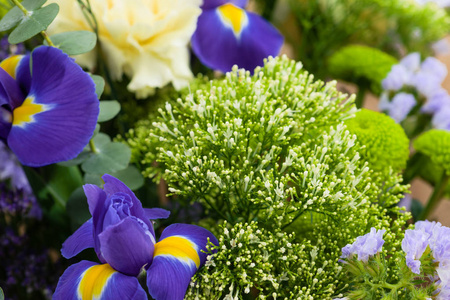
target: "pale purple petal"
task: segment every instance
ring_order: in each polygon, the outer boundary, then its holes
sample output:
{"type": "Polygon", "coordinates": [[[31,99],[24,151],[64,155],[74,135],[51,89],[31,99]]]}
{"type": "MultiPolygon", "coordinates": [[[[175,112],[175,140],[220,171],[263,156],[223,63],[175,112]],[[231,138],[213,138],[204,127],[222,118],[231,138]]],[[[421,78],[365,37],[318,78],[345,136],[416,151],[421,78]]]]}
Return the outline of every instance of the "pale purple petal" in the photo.
{"type": "Polygon", "coordinates": [[[399,123],[405,119],[409,113],[414,107],[416,105],[416,101],[415,97],[411,94],[405,93],[399,93],[392,98],[391,106],[389,111],[389,115],[398,123],[399,123]]]}

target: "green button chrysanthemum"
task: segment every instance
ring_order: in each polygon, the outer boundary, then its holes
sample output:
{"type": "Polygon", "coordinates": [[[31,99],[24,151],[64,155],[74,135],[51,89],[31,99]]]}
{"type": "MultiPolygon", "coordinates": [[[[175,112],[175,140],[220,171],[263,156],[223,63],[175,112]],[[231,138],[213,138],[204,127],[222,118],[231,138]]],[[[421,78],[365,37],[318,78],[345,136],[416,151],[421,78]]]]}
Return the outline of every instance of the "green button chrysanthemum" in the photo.
{"type": "Polygon", "coordinates": [[[431,161],[438,166],[442,167],[449,176],[450,174],[450,132],[443,130],[432,129],[424,133],[420,136],[414,141],[414,148],[418,151],[430,157],[431,161]]]}
{"type": "Polygon", "coordinates": [[[345,122],[349,131],[357,136],[357,140],[366,147],[360,150],[361,156],[369,162],[373,170],[380,171],[386,171],[391,167],[395,172],[400,171],[405,168],[409,153],[409,141],[402,127],[391,118],[381,113],[369,110],[363,109],[356,113],[356,117],[345,122]]]}

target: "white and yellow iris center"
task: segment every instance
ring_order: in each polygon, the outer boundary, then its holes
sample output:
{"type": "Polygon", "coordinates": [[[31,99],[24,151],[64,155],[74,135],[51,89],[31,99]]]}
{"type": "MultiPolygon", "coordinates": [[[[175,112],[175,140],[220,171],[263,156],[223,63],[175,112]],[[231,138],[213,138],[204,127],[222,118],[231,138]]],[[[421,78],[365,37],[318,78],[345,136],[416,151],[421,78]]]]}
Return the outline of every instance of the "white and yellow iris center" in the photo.
{"type": "Polygon", "coordinates": [[[155,244],[154,257],[161,255],[173,256],[178,259],[187,262],[193,261],[198,269],[200,265],[200,259],[196,249],[196,245],[189,240],[183,237],[176,236],[172,236],[162,240],[155,244]]]}
{"type": "Polygon", "coordinates": [[[218,14],[221,20],[225,25],[233,30],[234,35],[238,38],[240,37],[242,31],[248,23],[248,18],[245,10],[232,4],[228,3],[217,8],[218,14]]]}
{"type": "Polygon", "coordinates": [[[96,265],[89,268],[82,274],[82,278],[79,284],[78,289],[78,295],[82,300],[86,300],[99,299],[103,291],[112,275],[116,272],[109,264],[103,264],[101,265],[96,265]]]}
{"type": "Polygon", "coordinates": [[[46,110],[46,109],[45,105],[36,103],[34,103],[34,97],[29,96],[31,97],[26,98],[22,105],[18,107],[13,110],[13,117],[12,122],[13,126],[22,126],[26,124],[27,123],[33,122],[34,120],[33,116],[46,110]]]}

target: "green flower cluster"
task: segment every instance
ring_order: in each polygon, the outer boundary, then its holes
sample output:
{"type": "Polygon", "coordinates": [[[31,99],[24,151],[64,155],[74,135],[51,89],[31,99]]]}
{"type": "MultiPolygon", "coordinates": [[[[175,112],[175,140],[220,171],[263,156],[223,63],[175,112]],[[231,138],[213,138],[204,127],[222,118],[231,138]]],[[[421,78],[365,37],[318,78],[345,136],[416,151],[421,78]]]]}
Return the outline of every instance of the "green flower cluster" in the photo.
{"type": "MultiPolygon", "coordinates": [[[[178,100],[168,102],[159,111],[161,115],[154,123],[144,119],[128,136],[128,142],[133,152],[133,160],[141,166],[145,176],[165,179],[175,200],[186,205],[198,201],[204,205],[211,219],[225,220],[239,228],[229,237],[225,230],[219,237],[223,246],[214,260],[215,266],[201,272],[199,276],[205,276],[208,285],[199,287],[203,291],[222,295],[259,287],[258,297],[274,297],[272,293],[291,300],[293,295],[306,299],[329,299],[347,288],[338,260],[341,254],[341,248],[373,227],[387,229],[385,249],[393,260],[400,247],[401,229],[410,215],[400,213],[396,205],[408,187],[400,184],[402,180],[388,164],[382,172],[372,169],[370,164],[360,158],[366,149],[346,127],[344,121],[354,117],[353,99],[336,91],[334,82],[324,84],[302,70],[301,64],[284,58],[268,58],[263,68],[257,68],[253,73],[235,68],[222,79],[209,81],[202,78],[193,83],[189,92],[183,92],[178,100]],[[242,270],[238,267],[228,268],[231,259],[248,256],[244,251],[264,251],[244,237],[236,255],[226,243],[237,238],[237,232],[248,227],[255,232],[259,229],[265,235],[257,237],[267,245],[267,265],[255,258],[261,270],[256,274],[246,269],[247,281],[241,281],[242,270]],[[288,249],[287,242],[296,247],[301,264],[291,263],[280,268],[278,248],[288,249]],[[315,254],[314,262],[318,269],[305,268],[313,250],[315,254]],[[261,280],[264,274],[286,287],[283,292],[269,280],[261,280]],[[287,271],[287,283],[279,279],[287,271]],[[230,279],[225,282],[220,270],[227,270],[224,276],[230,279]],[[318,275],[323,269],[327,268],[322,277],[318,275]]],[[[393,271],[388,275],[394,279],[398,275],[393,271]]],[[[386,151],[384,147],[372,151],[386,151]]],[[[390,126],[378,121],[379,126],[390,126]]],[[[391,151],[400,151],[394,145],[391,151]]],[[[387,138],[386,143],[397,141],[387,138]]],[[[243,268],[252,263],[245,261],[243,268]]],[[[218,231],[213,223],[211,230],[218,231]]]]}
{"type": "Polygon", "coordinates": [[[414,141],[414,148],[418,151],[424,154],[430,158],[433,164],[440,167],[444,169],[447,175],[450,176],[450,133],[445,130],[432,129],[424,133],[420,136],[414,141]]]}
{"type": "Polygon", "coordinates": [[[402,127],[391,118],[383,114],[371,110],[363,109],[357,113],[355,118],[345,121],[349,131],[357,136],[357,140],[361,144],[362,148],[360,152],[364,159],[368,161],[372,169],[381,172],[387,170],[391,167],[396,172],[402,171],[406,166],[407,161],[409,157],[409,141],[402,127]]]}

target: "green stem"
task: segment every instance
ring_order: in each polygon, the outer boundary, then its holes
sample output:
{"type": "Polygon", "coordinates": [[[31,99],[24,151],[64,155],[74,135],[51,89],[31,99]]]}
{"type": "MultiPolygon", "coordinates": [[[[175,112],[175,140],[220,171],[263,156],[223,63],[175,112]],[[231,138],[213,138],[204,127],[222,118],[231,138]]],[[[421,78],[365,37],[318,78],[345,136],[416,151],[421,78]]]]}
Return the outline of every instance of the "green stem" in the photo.
{"type": "Polygon", "coordinates": [[[27,9],[17,0],[12,0],[13,3],[23,12],[25,16],[29,16],[29,13],[27,9]]]}
{"type": "Polygon", "coordinates": [[[358,109],[363,107],[364,103],[364,101],[367,89],[366,84],[363,83],[359,85],[359,88],[356,96],[355,103],[355,104],[358,109]]]}
{"type": "Polygon", "coordinates": [[[90,148],[93,153],[98,153],[98,151],[94,143],[93,139],[90,139],[89,144],[90,148]]]}
{"type": "Polygon", "coordinates": [[[418,219],[419,220],[424,220],[433,212],[440,200],[449,180],[449,176],[447,175],[445,171],[444,171],[439,181],[435,186],[432,194],[425,208],[422,212],[418,219]]]}

